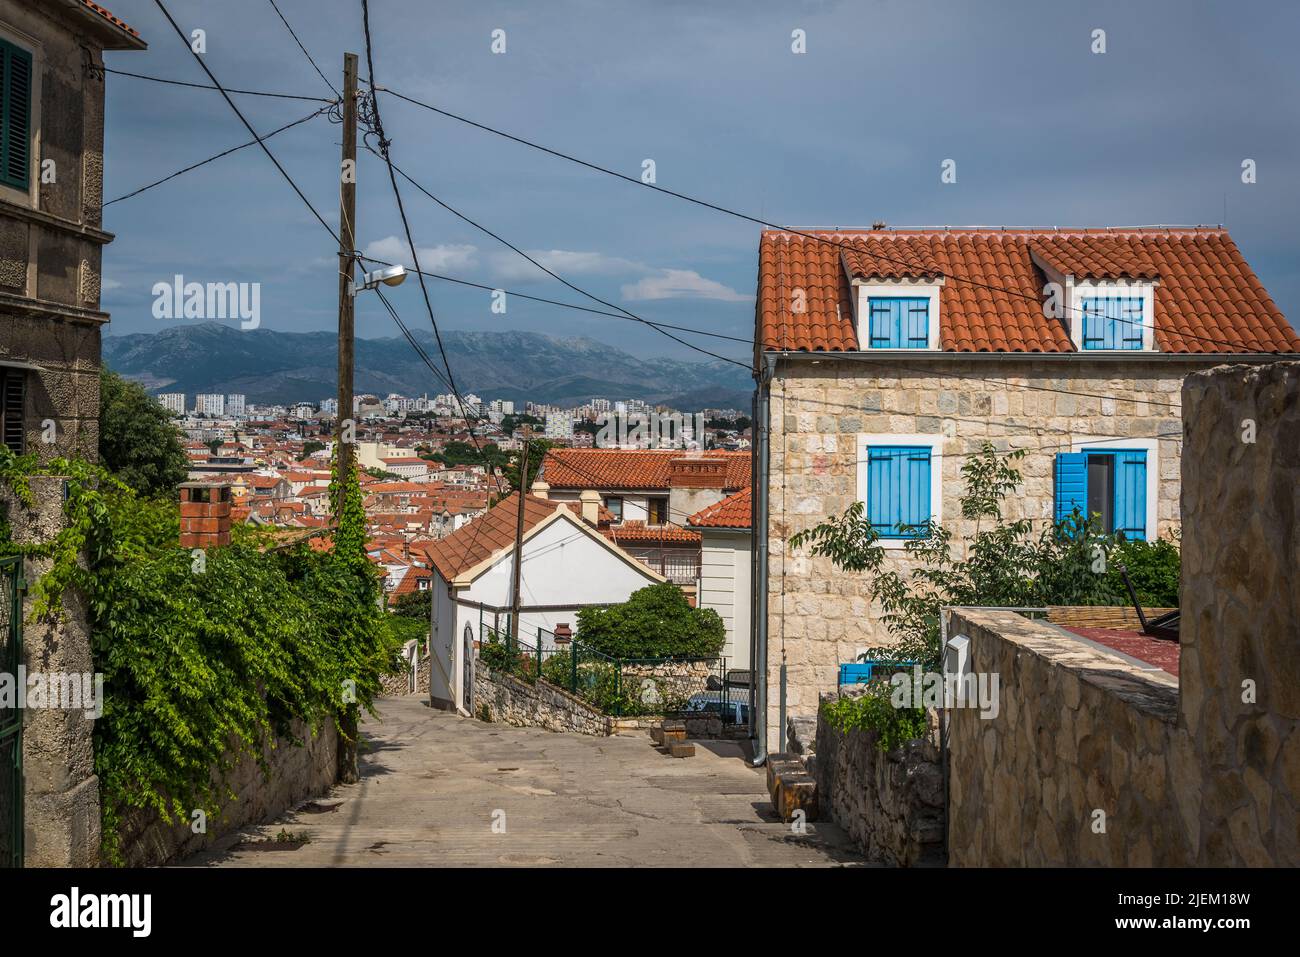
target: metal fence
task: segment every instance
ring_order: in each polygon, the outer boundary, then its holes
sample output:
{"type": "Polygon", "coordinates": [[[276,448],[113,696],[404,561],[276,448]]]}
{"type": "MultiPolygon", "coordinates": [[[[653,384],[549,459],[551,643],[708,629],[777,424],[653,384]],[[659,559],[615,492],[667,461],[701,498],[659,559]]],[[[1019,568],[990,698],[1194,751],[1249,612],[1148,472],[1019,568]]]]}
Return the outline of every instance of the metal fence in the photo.
{"type": "Polygon", "coordinates": [[[540,678],[577,696],[604,713],[618,717],[680,717],[695,714],[716,715],[724,725],[749,723],[749,690],[729,680],[725,658],[615,658],[576,640],[557,642],[552,632],[538,628],[534,640],[516,639],[509,633],[483,624],[478,657],[488,667],[509,673],[531,684],[540,678]]]}

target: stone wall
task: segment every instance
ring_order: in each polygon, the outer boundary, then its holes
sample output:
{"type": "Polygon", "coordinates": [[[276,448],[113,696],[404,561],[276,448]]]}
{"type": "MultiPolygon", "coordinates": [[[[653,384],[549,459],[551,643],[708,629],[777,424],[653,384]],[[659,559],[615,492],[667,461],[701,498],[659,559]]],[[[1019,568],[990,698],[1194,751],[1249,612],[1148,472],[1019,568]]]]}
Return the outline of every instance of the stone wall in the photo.
{"type": "Polygon", "coordinates": [[[930,740],[915,740],[888,754],[878,749],[878,732],[856,729],[842,732],[818,720],[815,754],[808,761],[816,779],[819,811],[844,829],[869,860],[896,866],[943,865],[944,824],[942,771],[937,747],[930,740]]]}
{"type": "MultiPolygon", "coordinates": [[[[841,513],[858,497],[857,438],[863,434],[942,435],[942,520],[959,538],[971,534],[974,523],[959,519],[962,456],[988,441],[1001,450],[1024,448],[1028,453],[1017,465],[1024,477],[1023,487],[1007,501],[1008,518],[1051,519],[1054,453],[1070,450],[1071,440],[1112,436],[1147,437],[1181,431],[1177,394],[1183,377],[1205,363],[1071,360],[1070,364],[1015,356],[993,361],[848,361],[820,355],[780,361],[771,389],[771,425],[768,599],[768,747],[779,750],[779,668],[784,656],[787,667],[787,714],[814,714],[819,694],[835,690],[838,664],[853,661],[864,648],[892,640],[867,594],[867,576],[840,572],[829,560],[786,551],[788,536],[841,513]]],[[[1180,444],[1176,435],[1158,440],[1158,533],[1164,536],[1178,527],[1180,444]]],[[[901,548],[888,550],[895,568],[910,568],[901,548]]]]}
{"type": "Polygon", "coordinates": [[[718,662],[712,659],[657,662],[653,664],[623,663],[622,668],[622,679],[625,690],[631,695],[636,696],[634,688],[639,687],[642,700],[648,703],[684,703],[693,695],[706,692],[709,676],[718,674],[718,662]]]}
{"type": "Polygon", "coordinates": [[[611,732],[610,719],[578,697],[542,679],[531,684],[505,672],[492,669],[479,659],[474,670],[473,716],[520,727],[538,727],[557,732],[571,732],[607,737],[611,732]]]}
{"type": "Polygon", "coordinates": [[[269,776],[265,775],[252,755],[241,757],[227,781],[236,798],[221,810],[207,809],[207,834],[194,834],[188,821],[168,825],[151,811],[135,811],[126,815],[123,828],[122,847],[127,866],[135,867],[154,866],[174,861],[202,850],[222,836],[247,825],[267,821],[308,799],[324,794],[338,780],[339,740],[335,724],[328,720],[312,737],[306,723],[295,721],[292,732],[305,742],[301,746],[280,738],[265,754],[269,767],[269,776]]]}
{"type": "Polygon", "coordinates": [[[950,711],[949,862],[959,865],[1300,866],[1300,560],[1300,361],[1259,366],[1226,366],[1187,377],[1182,394],[1185,419],[1182,483],[1181,679],[1142,670],[1010,612],[950,610],[948,633],[969,635],[972,671],[1000,674],[1002,708],[988,721],[971,709],[950,711]]]}

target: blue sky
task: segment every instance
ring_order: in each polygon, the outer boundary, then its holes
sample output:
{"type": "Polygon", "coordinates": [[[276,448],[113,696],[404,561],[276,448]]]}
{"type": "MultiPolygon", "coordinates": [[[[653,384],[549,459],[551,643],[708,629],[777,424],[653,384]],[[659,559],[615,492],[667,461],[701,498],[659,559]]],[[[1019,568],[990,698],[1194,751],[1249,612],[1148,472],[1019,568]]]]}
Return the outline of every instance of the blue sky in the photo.
{"type": "MultiPolygon", "coordinates": [[[[1246,258],[1292,323],[1300,307],[1297,213],[1300,209],[1300,60],[1294,54],[1300,7],[1282,3],[1104,2],[1081,4],[899,0],[844,2],[565,0],[538,2],[371,0],[378,83],[638,178],[645,159],[654,159],[658,184],[786,225],[1102,225],[1226,223],[1246,258]],[[1257,183],[1241,183],[1242,160],[1256,160],[1257,183]],[[957,182],[940,182],[945,159],[956,161],[957,182]],[[806,54],[790,51],[795,29],[806,32],[806,54]],[[506,31],[506,53],[490,51],[495,29],[506,31]],[[1106,53],[1091,52],[1095,29],[1105,30],[1106,53]]],[[[748,338],[752,333],[758,227],[564,162],[385,96],[379,102],[394,161],[432,192],[591,291],[650,319],[748,338]]],[[[291,331],[333,328],[336,315],[336,248],[259,149],[251,147],[106,210],[105,302],[115,334],[158,331],[150,290],[157,281],[261,282],[262,327],[291,331]]],[[[108,75],[105,198],[113,198],[249,138],[219,94],[108,75]]],[[[172,0],[167,5],[183,28],[206,30],[205,61],[225,86],[330,96],[266,0],[172,0]]],[[[424,268],[485,284],[592,306],[403,183],[403,195],[424,268]]],[[[506,316],[491,313],[489,293],[429,281],[438,322],[448,329],[519,329],[596,338],[642,356],[694,354],[639,324],[510,299],[506,316]]],[[[338,127],[319,117],[268,142],[331,226],[337,226],[338,127]]],[[[359,0],[276,0],[310,52],[337,86],[345,49],[364,55],[359,0]]],[[[150,0],[111,0],[110,9],[142,32],[149,51],[105,55],[110,68],[199,82],[206,78],[150,0]]],[[[383,164],[363,153],[358,174],[358,246],[383,259],[404,258],[400,222],[383,164]]],[[[239,96],[237,102],[260,133],[310,113],[311,103],[239,96]]],[[[390,297],[408,325],[428,328],[418,285],[411,279],[390,297]]],[[[362,296],[356,325],[359,337],[396,335],[388,315],[362,296]]],[[[745,360],[746,345],[696,337],[704,347],[745,360]]]]}

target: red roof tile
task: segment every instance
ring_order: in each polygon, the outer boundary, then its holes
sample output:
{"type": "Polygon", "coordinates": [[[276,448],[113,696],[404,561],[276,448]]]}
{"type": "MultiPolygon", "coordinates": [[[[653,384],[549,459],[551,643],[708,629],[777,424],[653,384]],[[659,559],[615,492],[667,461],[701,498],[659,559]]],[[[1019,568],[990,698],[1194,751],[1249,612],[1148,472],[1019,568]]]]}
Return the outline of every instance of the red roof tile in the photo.
{"type": "Polygon", "coordinates": [[[118,28],[136,38],[140,37],[139,32],[134,28],[102,6],[89,0],[82,0],[83,6],[92,12],[97,14],[118,28]]]}
{"type": "Polygon", "coordinates": [[[632,520],[620,524],[601,529],[602,533],[618,544],[633,542],[671,544],[700,544],[700,533],[674,524],[648,525],[643,520],[632,520]]]}
{"type": "MultiPolygon", "coordinates": [[[[518,509],[516,493],[509,496],[482,516],[444,538],[425,546],[424,550],[432,564],[448,582],[514,542],[518,509]]],[[[554,512],[561,503],[529,495],[525,498],[524,517],[524,533],[528,531],[554,512]]],[[[576,503],[569,504],[578,519],[576,503]]]]}
{"type": "Polygon", "coordinates": [[[542,477],[552,488],[569,489],[670,489],[670,462],[692,456],[705,459],[726,461],[727,467],[725,489],[738,489],[750,484],[751,452],[711,451],[691,454],[681,450],[633,450],[568,448],[548,450],[542,466],[542,477]]]}
{"type": "Polygon", "coordinates": [[[1155,342],[1162,353],[1300,352],[1300,337],[1279,311],[1225,230],[1214,228],[1152,228],[1071,230],[987,229],[812,231],[814,238],[781,230],[765,230],[760,239],[757,330],[762,349],[800,351],[857,351],[851,279],[945,277],[940,294],[940,343],[945,352],[1075,352],[1066,321],[1046,318],[1043,311],[1045,276],[1033,257],[1079,279],[1155,279],[1155,342]],[[804,311],[794,313],[795,289],[804,289],[804,311]]]}
{"type": "Polygon", "coordinates": [[[745,529],[752,529],[752,488],[747,488],[699,511],[688,517],[688,524],[699,527],[745,529]]]}

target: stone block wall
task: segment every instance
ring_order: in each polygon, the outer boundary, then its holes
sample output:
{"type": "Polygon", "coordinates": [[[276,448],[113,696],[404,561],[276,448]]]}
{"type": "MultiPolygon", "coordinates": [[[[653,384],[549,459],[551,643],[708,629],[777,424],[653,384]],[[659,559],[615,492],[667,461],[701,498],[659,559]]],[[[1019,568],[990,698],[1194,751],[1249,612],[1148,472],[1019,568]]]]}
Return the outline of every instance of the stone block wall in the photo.
{"type": "Polygon", "coordinates": [[[531,684],[505,672],[490,668],[479,658],[474,669],[474,683],[472,701],[474,718],[484,717],[518,727],[538,727],[557,732],[570,732],[607,737],[611,732],[610,718],[569,692],[541,679],[531,684]]]}
{"type": "MultiPolygon", "coordinates": [[[[943,435],[942,520],[959,538],[973,533],[974,523],[959,519],[963,456],[988,441],[1001,450],[1024,448],[1028,453],[1017,465],[1025,478],[1021,489],[1006,502],[1008,517],[1047,521],[1052,517],[1054,454],[1070,450],[1072,438],[1171,436],[1158,440],[1158,534],[1167,535],[1178,527],[1181,452],[1180,385],[1184,376],[1205,363],[1162,361],[1061,362],[1012,356],[994,361],[840,361],[829,356],[780,362],[771,389],[771,427],[768,598],[768,748],[780,750],[778,690],[782,660],[787,664],[787,714],[814,715],[819,694],[835,690],[837,667],[870,646],[889,643],[890,635],[879,621],[880,609],[868,599],[866,575],[841,573],[829,560],[787,550],[788,536],[843,512],[858,496],[857,438],[862,434],[943,435]]],[[[888,550],[895,568],[909,568],[902,547],[888,550]]]]}
{"type": "Polygon", "coordinates": [[[820,813],[842,827],[869,860],[896,866],[943,865],[944,820],[942,771],[937,747],[930,740],[916,740],[888,754],[879,749],[877,732],[858,729],[842,732],[818,720],[815,755],[809,759],[815,773],[820,813]]]}
{"type": "Polygon", "coordinates": [[[288,739],[277,739],[265,754],[270,776],[265,775],[252,755],[241,757],[229,778],[229,785],[236,798],[222,809],[204,809],[207,816],[207,834],[194,834],[189,821],[168,825],[151,811],[134,811],[125,817],[121,847],[128,867],[156,866],[180,859],[211,846],[218,838],[242,827],[269,820],[308,799],[322,795],[339,779],[339,738],[334,722],[326,721],[313,736],[305,722],[295,721],[291,732],[304,743],[299,745],[288,739]]]}
{"type": "Polygon", "coordinates": [[[951,610],[947,633],[969,635],[972,670],[1000,674],[1001,706],[998,716],[985,721],[973,710],[950,711],[949,862],[959,865],[1300,866],[1300,490],[1300,361],[1258,366],[1226,366],[1189,376],[1183,387],[1181,679],[1135,669],[1118,659],[1009,612],[951,610]],[[1105,831],[1097,831],[1098,812],[1105,814],[1105,831]]]}

